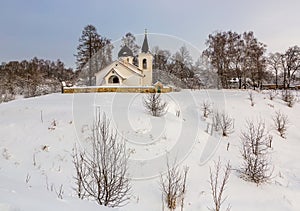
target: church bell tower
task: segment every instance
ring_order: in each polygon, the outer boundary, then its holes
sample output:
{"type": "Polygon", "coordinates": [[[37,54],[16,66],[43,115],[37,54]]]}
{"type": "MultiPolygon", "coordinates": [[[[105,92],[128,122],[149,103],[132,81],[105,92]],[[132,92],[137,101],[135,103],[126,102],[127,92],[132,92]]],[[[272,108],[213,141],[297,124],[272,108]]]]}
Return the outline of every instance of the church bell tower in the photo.
{"type": "Polygon", "coordinates": [[[149,47],[147,37],[147,30],[145,29],[144,41],[143,42],[141,52],[138,56],[138,66],[142,71],[145,76],[143,79],[143,85],[150,86],[152,85],[152,69],[153,57],[149,50],[149,47]]]}

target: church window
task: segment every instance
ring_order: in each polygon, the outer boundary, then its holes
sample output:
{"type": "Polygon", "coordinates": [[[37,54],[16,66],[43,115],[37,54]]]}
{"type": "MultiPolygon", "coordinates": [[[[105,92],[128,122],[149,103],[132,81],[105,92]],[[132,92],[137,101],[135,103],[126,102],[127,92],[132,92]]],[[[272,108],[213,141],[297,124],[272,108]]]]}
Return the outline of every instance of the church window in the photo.
{"type": "Polygon", "coordinates": [[[147,59],[143,59],[143,69],[147,69],[147,59]]]}

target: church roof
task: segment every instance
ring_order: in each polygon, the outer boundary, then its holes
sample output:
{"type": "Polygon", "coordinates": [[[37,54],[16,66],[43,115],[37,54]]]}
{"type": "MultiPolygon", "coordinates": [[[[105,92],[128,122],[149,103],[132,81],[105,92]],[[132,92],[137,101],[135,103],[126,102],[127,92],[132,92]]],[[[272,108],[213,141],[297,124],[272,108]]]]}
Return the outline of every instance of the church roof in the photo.
{"type": "Polygon", "coordinates": [[[142,74],[140,69],[134,65],[133,65],[129,63],[123,63],[125,62],[121,60],[117,61],[126,68],[132,72],[142,77],[144,77],[144,75],[142,74]]]}
{"type": "Polygon", "coordinates": [[[124,45],[121,49],[118,54],[118,57],[123,57],[132,56],[133,58],[133,53],[130,48],[126,45],[124,45]]]}
{"type": "Polygon", "coordinates": [[[145,29],[145,35],[144,40],[142,46],[142,48],[141,52],[144,53],[148,53],[149,51],[149,47],[147,37],[147,33],[145,29]]]}

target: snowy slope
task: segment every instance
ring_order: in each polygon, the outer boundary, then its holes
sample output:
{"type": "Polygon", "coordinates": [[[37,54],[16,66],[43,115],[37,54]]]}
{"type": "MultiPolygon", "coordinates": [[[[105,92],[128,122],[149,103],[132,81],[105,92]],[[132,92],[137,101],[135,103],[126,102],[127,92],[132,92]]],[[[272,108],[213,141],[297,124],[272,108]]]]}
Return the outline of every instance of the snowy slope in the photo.
{"type": "Polygon", "coordinates": [[[264,119],[270,133],[274,137],[272,149],[272,160],[274,167],[273,178],[270,183],[259,186],[242,180],[236,171],[232,171],[226,194],[228,198],[224,205],[231,204],[232,210],[273,210],[300,210],[300,153],[300,102],[296,103],[291,109],[278,97],[271,102],[264,93],[254,93],[255,107],[250,106],[247,91],[227,90],[206,90],[194,91],[184,90],[177,93],[164,94],[164,99],[169,102],[168,112],[165,117],[155,118],[145,112],[142,103],[143,94],[125,93],[106,93],[65,95],[55,94],[34,98],[22,99],[0,104],[0,210],[22,210],[26,211],[55,210],[108,210],[92,201],[84,201],[77,199],[74,190],[74,173],[71,155],[74,144],[85,147],[86,138],[89,134],[96,107],[108,114],[112,120],[112,124],[126,141],[127,148],[130,153],[129,172],[132,179],[132,198],[129,204],[117,210],[125,211],[142,210],[147,211],[162,210],[162,201],[158,175],[166,170],[166,154],[183,166],[187,165],[190,169],[188,177],[185,210],[207,210],[212,204],[209,183],[209,167],[220,157],[223,163],[230,159],[233,170],[238,168],[241,161],[239,152],[240,140],[240,132],[244,127],[247,119],[264,119]],[[205,131],[210,120],[201,118],[200,104],[206,99],[210,100],[220,110],[224,110],[235,119],[235,130],[229,137],[220,139],[220,135],[215,133],[212,136],[205,131]],[[288,115],[289,121],[286,139],[281,138],[273,128],[272,117],[277,109],[288,115]],[[58,197],[62,189],[62,200],[58,197]],[[225,150],[230,142],[229,151],[225,150]]]}

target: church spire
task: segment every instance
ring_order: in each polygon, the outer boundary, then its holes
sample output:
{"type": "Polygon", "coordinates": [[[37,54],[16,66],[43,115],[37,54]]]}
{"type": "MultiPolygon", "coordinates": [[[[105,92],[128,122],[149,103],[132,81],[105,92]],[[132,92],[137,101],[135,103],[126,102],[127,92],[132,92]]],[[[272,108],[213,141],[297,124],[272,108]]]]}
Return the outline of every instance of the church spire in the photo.
{"type": "Polygon", "coordinates": [[[145,29],[145,35],[143,43],[141,52],[144,53],[148,53],[149,52],[149,48],[147,38],[147,29],[145,29]]]}

